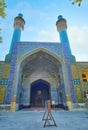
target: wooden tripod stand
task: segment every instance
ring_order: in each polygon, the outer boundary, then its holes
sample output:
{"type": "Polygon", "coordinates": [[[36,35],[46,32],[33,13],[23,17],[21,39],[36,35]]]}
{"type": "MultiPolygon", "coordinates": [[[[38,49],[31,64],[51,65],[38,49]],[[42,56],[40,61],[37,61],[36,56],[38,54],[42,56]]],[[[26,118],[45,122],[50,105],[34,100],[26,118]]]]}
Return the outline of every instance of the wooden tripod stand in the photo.
{"type": "Polygon", "coordinates": [[[44,126],[42,127],[51,126],[56,126],[57,128],[57,126],[51,112],[51,107],[50,100],[48,100],[48,110],[45,110],[45,112],[42,119],[42,120],[46,121],[44,122],[44,126]]]}

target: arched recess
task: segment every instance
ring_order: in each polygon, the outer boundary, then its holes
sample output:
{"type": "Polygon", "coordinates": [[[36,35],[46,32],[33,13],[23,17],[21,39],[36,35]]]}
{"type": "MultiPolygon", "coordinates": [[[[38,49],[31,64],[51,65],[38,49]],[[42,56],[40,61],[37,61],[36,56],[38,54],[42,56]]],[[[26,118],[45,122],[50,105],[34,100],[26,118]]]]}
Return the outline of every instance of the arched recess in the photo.
{"type": "Polygon", "coordinates": [[[31,106],[34,107],[44,107],[45,105],[45,100],[50,100],[51,98],[50,94],[51,96],[50,91],[50,84],[47,82],[41,79],[34,81],[31,85],[31,89],[30,93],[31,91],[30,98],[31,106]]]}
{"type": "Polygon", "coordinates": [[[84,99],[83,97],[85,103],[86,102],[87,102],[88,89],[88,67],[84,67],[86,68],[82,69],[81,73],[82,75],[83,86],[82,91],[83,95],[84,99]]]}
{"type": "Polygon", "coordinates": [[[88,67],[87,67],[83,69],[82,72],[82,76],[83,82],[88,82],[88,67]]]}
{"type": "MultiPolygon", "coordinates": [[[[51,100],[56,102],[57,106],[59,104],[58,97],[58,91],[61,91],[62,89],[62,94],[64,98],[63,101],[63,103],[66,102],[65,88],[64,83],[64,78],[63,74],[64,70],[63,70],[62,66],[64,66],[64,62],[60,57],[53,53],[45,49],[41,48],[34,50],[31,52],[29,52],[22,57],[18,62],[18,69],[17,67],[18,74],[18,80],[16,81],[18,85],[17,94],[17,103],[19,103],[21,96],[23,103],[23,105],[31,106],[31,104],[36,105],[31,99],[31,88],[30,90],[32,83],[37,83],[38,79],[42,87],[42,84],[43,86],[45,82],[49,82],[47,83],[50,84],[51,90],[51,100]],[[24,95],[20,96],[20,92],[24,93],[22,94],[24,95]],[[40,81],[41,78],[41,83],[40,81]],[[58,88],[59,86],[59,90],[58,88]]],[[[44,105],[43,103],[42,107],[44,105]]],[[[47,88],[46,86],[45,89],[47,88]]]]}

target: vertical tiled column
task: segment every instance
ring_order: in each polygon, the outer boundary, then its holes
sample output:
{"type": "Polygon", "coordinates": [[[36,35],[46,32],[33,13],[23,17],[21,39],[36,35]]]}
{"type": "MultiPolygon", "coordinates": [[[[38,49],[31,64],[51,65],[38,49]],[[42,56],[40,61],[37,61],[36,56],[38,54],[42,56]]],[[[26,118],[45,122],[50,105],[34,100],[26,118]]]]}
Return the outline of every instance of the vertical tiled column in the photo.
{"type": "Polygon", "coordinates": [[[64,58],[66,67],[68,80],[70,88],[71,95],[71,99],[73,103],[77,102],[77,98],[75,93],[73,80],[72,76],[71,63],[71,57],[68,53],[68,46],[66,45],[63,46],[64,50],[64,58]]]}
{"type": "Polygon", "coordinates": [[[10,104],[12,100],[13,88],[15,87],[14,84],[14,79],[16,66],[17,50],[17,44],[15,44],[14,47],[13,51],[12,56],[10,67],[10,71],[9,75],[8,86],[6,92],[5,102],[6,104],[10,104]]]}

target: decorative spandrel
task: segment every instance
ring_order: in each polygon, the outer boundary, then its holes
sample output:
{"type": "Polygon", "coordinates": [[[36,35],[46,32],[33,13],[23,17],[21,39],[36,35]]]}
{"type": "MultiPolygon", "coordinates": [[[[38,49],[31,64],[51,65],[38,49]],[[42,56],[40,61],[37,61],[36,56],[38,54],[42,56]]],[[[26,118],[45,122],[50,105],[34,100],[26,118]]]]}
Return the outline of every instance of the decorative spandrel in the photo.
{"type": "Polygon", "coordinates": [[[52,52],[58,56],[62,58],[63,56],[63,52],[62,45],[61,45],[58,43],[50,43],[44,42],[46,43],[38,42],[21,42],[19,43],[18,44],[18,59],[25,55],[26,54],[38,49],[42,49],[41,48],[49,51],[52,52]]]}

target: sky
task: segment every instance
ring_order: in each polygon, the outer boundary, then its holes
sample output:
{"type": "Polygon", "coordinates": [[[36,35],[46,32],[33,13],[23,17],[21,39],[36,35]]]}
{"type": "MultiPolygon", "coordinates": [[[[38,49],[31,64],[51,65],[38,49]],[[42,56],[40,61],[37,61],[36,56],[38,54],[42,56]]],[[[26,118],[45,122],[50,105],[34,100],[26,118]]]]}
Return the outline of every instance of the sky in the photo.
{"type": "Polygon", "coordinates": [[[21,41],[35,41],[54,42],[60,42],[59,35],[56,28],[56,23],[58,15],[62,15],[67,21],[67,25],[68,27],[67,31],[72,53],[76,58],[77,61],[88,61],[88,0],[83,0],[83,1],[80,7],[79,7],[76,5],[72,5],[70,0],[5,0],[6,4],[7,4],[6,15],[5,19],[0,18],[0,25],[2,29],[2,33],[3,41],[4,42],[0,43],[0,60],[4,60],[5,59],[5,55],[9,53],[9,49],[10,47],[14,29],[13,26],[14,18],[20,13],[22,13],[25,20],[25,25],[24,29],[21,34],[21,41]]]}

